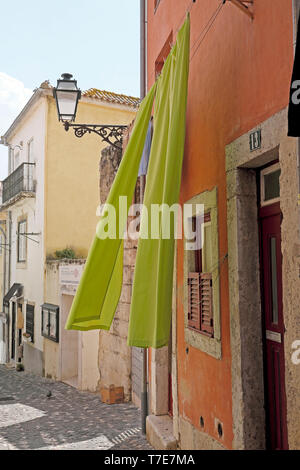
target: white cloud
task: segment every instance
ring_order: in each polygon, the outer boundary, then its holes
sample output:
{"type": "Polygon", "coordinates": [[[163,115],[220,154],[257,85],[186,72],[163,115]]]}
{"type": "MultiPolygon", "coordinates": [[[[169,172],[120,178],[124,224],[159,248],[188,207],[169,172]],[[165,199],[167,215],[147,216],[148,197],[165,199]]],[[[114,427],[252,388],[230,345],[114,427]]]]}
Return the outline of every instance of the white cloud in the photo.
{"type": "MultiPolygon", "coordinates": [[[[6,132],[14,120],[20,112],[32,94],[31,90],[25,87],[21,81],[2,72],[0,72],[0,136],[6,132]]],[[[5,178],[7,174],[7,149],[0,145],[0,178],[1,180],[5,178]]]]}
{"type": "Polygon", "coordinates": [[[15,78],[8,75],[0,71],[0,133],[4,133],[22,109],[32,94],[32,91],[26,88],[23,83],[15,78]]]}

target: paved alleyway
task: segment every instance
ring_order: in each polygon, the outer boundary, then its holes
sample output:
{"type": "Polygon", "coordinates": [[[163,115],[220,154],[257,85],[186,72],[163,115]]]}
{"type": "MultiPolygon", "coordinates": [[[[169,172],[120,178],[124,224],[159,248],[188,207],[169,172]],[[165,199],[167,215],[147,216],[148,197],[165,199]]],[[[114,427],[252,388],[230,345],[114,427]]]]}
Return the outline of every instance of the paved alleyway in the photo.
{"type": "Polygon", "coordinates": [[[132,404],[106,405],[100,402],[99,395],[78,391],[67,385],[31,375],[24,372],[17,372],[0,365],[0,450],[7,449],[111,449],[137,450],[142,449],[151,449],[145,438],[140,432],[140,412],[132,404]],[[50,390],[52,394],[51,398],[47,398],[47,394],[50,390]]]}

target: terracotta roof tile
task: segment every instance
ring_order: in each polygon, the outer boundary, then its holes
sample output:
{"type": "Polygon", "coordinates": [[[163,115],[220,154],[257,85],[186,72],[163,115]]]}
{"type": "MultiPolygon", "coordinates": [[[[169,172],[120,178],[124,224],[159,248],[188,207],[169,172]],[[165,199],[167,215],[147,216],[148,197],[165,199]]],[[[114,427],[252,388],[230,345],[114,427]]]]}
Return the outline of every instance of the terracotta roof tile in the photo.
{"type": "Polygon", "coordinates": [[[132,107],[137,108],[139,105],[141,100],[138,98],[116,93],[111,92],[94,88],[85,91],[81,94],[85,97],[101,99],[100,100],[109,102],[132,106],[132,107]]]}

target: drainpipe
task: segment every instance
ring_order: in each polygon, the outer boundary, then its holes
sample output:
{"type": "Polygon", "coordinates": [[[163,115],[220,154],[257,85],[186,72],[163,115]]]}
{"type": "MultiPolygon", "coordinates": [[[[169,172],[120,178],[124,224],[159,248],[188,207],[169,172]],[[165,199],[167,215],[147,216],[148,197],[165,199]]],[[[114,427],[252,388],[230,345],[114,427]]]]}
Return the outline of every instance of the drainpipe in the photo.
{"type": "Polygon", "coordinates": [[[146,69],[145,65],[146,61],[146,48],[145,50],[146,42],[146,0],[140,0],[140,96],[142,100],[146,94],[146,69]]]}
{"type": "MultiPolygon", "coordinates": [[[[147,0],[140,0],[140,96],[142,100],[146,94],[146,18],[147,0]]],[[[141,398],[141,421],[142,433],[146,435],[146,421],[148,413],[148,352],[147,348],[144,348],[143,353],[142,375],[141,398]]],[[[140,189],[141,199],[141,204],[143,199],[144,187],[142,187],[142,178],[140,178],[141,185],[140,189]]]]}

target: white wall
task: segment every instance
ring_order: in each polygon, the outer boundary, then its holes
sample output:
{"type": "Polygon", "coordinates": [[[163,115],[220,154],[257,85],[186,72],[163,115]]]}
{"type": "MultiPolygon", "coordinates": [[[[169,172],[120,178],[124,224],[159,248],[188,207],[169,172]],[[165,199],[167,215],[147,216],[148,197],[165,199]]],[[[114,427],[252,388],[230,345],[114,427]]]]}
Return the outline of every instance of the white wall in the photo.
{"type": "MultiPolygon", "coordinates": [[[[39,99],[19,128],[9,143],[13,147],[23,141],[23,151],[20,152],[20,162],[27,162],[27,143],[33,138],[33,162],[35,162],[34,177],[36,181],[36,197],[23,199],[8,207],[11,212],[12,218],[11,273],[11,285],[16,282],[21,283],[24,287],[24,303],[30,302],[35,304],[35,334],[34,346],[41,351],[43,350],[43,340],[41,334],[41,305],[44,299],[44,170],[45,138],[47,102],[45,97],[39,99]],[[24,263],[17,263],[17,240],[18,218],[22,216],[27,216],[27,233],[40,233],[40,235],[30,235],[30,239],[37,240],[35,242],[27,238],[27,261],[24,263]]],[[[27,310],[24,305],[24,312],[27,310]]]]}

